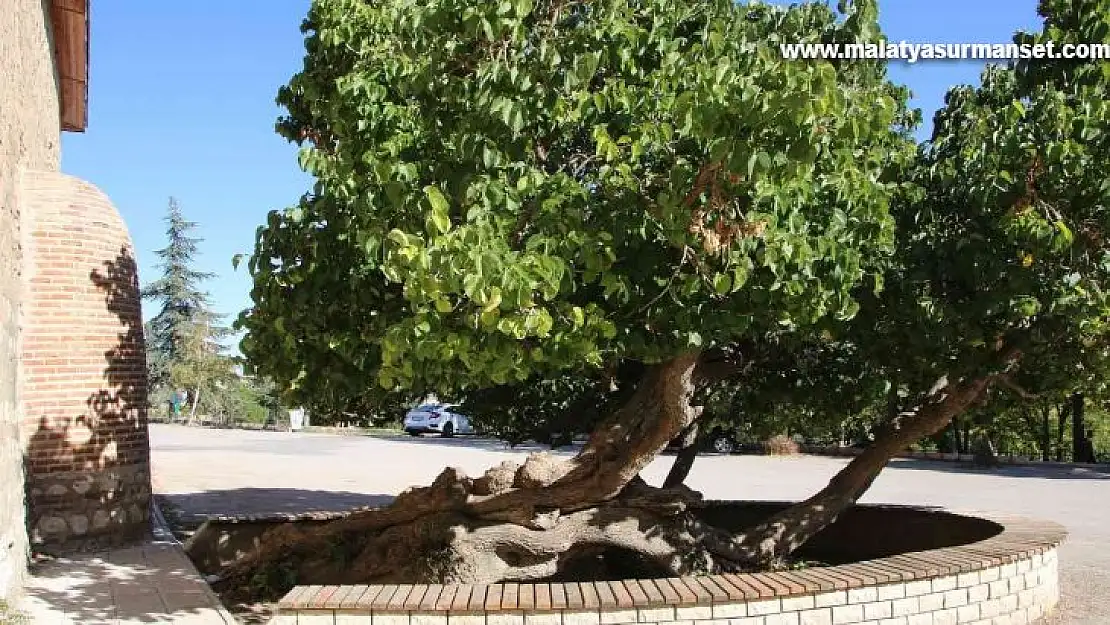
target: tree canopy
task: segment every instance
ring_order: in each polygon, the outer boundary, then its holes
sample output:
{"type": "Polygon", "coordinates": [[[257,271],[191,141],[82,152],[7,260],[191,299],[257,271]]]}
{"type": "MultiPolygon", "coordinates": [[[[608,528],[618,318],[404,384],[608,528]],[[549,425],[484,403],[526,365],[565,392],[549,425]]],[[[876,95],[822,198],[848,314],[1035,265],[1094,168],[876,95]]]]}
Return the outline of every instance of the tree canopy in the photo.
{"type": "Polygon", "coordinates": [[[876,287],[875,263],[891,251],[893,225],[887,210],[895,185],[884,177],[888,164],[911,156],[905,91],[890,85],[878,63],[795,63],[778,58],[777,41],[867,41],[878,37],[875,2],[855,2],[841,17],[822,3],[787,8],[714,2],[461,2],[446,0],[423,3],[322,0],[314,3],[306,23],[306,66],[278,96],[290,114],[278,122],[281,134],[306,145],[299,158],[318,184],[295,208],[271,213],[251,261],[255,304],[245,317],[244,354],[304,398],[364,393],[369,381],[388,389],[472,389],[619,365],[623,359],[651,363],[675,354],[808,325],[824,317],[848,318],[857,310],[850,290],[864,280],[876,287]]]}

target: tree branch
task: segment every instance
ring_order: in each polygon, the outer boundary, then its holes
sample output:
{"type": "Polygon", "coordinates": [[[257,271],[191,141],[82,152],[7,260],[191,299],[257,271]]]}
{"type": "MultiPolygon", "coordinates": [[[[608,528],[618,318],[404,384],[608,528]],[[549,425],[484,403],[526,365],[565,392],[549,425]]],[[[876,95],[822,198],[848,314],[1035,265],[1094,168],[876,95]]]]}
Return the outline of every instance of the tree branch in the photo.
{"type": "Polygon", "coordinates": [[[1013,381],[1009,374],[999,374],[996,378],[996,380],[1009,390],[1013,392],[1021,398],[1027,400],[1036,400],[1040,398],[1041,394],[1034,394],[1029,392],[1013,381]]]}

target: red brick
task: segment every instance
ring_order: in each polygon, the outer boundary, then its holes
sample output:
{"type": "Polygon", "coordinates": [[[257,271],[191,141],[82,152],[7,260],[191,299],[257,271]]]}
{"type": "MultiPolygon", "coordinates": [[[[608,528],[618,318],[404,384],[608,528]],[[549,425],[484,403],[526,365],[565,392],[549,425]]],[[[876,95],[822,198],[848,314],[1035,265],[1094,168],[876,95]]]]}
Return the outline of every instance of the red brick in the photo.
{"type": "Polygon", "coordinates": [[[385,609],[389,605],[393,595],[397,592],[399,587],[396,585],[383,585],[380,592],[374,596],[371,602],[371,608],[377,610],[385,609]]]}

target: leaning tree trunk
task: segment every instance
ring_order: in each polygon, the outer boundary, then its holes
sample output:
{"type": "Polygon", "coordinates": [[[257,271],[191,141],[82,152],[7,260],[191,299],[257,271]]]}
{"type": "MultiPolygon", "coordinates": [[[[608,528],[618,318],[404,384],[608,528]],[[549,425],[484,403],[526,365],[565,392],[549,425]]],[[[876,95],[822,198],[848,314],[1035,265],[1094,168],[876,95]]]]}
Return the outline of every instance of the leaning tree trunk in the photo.
{"type": "Polygon", "coordinates": [[[683,485],[691,470],[698,453],[698,423],[694,422],[686,428],[678,438],[679,444],[679,451],[673,464],[663,483],[663,488],[671,488],[683,485]]]}
{"type": "Polygon", "coordinates": [[[689,428],[701,411],[692,404],[699,353],[689,353],[649,368],[627,403],[603,421],[577,456],[564,461],[545,453],[531,454],[523,464],[505,462],[473,480],[456,469],[446,469],[431,486],[407,490],[386,508],[359,511],[309,530],[288,525],[265,533],[255,550],[223,570],[217,585],[232,601],[273,597],[295,584],[404,583],[485,583],[539,579],[552,576],[583,556],[614,548],[633,553],[663,573],[681,574],[710,568],[713,559],[703,544],[715,531],[703,526],[689,510],[701,497],[684,488],[653,489],[636,477],[675,437],[689,428]]]}
{"type": "Polygon", "coordinates": [[[893,457],[915,442],[941,430],[980,398],[992,379],[985,377],[954,385],[948,385],[930,395],[930,399],[917,409],[901,414],[878,435],[874,442],[834,477],[827,486],[809,499],[794,505],[715,548],[734,561],[762,567],[774,565],[834,521],[845,510],[853,505],[869,488],[879,473],[893,457]]]}

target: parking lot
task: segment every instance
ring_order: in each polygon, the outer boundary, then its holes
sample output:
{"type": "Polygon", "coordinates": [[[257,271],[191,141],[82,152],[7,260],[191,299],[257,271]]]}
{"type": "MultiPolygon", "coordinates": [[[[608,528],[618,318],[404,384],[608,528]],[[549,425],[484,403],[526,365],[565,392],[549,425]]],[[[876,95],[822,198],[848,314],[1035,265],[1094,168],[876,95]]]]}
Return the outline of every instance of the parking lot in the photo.
{"type": "MultiPolygon", "coordinates": [[[[497,441],[473,438],[343,436],[326,434],[207,429],[153,424],[150,432],[155,489],[187,514],[204,515],[326,511],[386,502],[406,487],[426,484],[446,466],[458,466],[473,476],[504,460],[522,457],[536,448],[507,449],[497,441]]],[[[878,479],[863,502],[925,505],[960,510],[1017,514],[1053,520],[1067,526],[1071,535],[1060,551],[1062,601],[1051,625],[1107,625],[1104,604],[1110,593],[1110,474],[1090,470],[1011,467],[988,471],[976,470],[949,463],[901,460],[893,463],[878,479]]],[[[847,460],[806,456],[784,457],[707,455],[698,459],[686,483],[714,499],[797,500],[820,488],[847,460]]],[[[648,482],[659,484],[673,459],[663,455],[643,473],[648,482]]]]}

